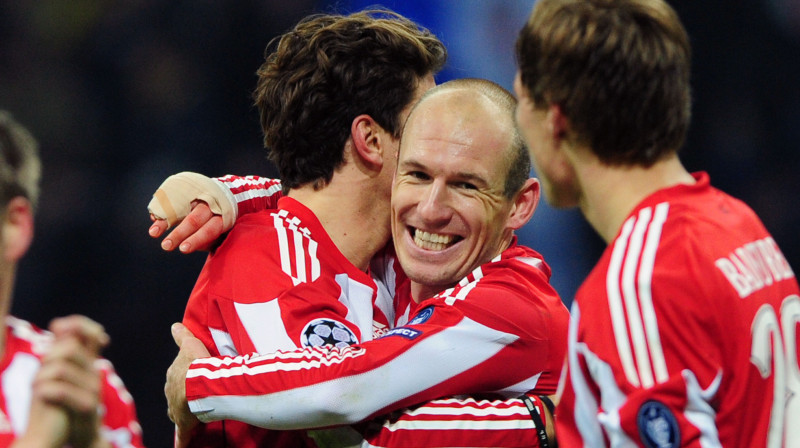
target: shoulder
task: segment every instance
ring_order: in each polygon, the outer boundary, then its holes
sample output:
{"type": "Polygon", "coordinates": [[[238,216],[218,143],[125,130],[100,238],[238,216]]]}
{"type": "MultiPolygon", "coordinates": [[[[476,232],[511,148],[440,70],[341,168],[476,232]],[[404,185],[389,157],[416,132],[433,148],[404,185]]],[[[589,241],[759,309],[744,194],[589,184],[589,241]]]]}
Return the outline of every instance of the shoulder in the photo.
{"type": "Polygon", "coordinates": [[[19,352],[26,352],[39,357],[43,356],[52,346],[53,338],[52,334],[48,331],[44,330],[29,322],[12,316],[6,316],[6,328],[8,339],[6,342],[7,349],[13,350],[19,352]]]}
{"type": "Polygon", "coordinates": [[[550,269],[540,254],[525,246],[514,246],[493,260],[479,267],[467,276],[455,287],[444,291],[437,296],[444,299],[446,303],[462,306],[482,308],[493,314],[507,314],[515,320],[544,320],[553,319],[566,322],[568,312],[556,290],[549,283],[550,269]]]}

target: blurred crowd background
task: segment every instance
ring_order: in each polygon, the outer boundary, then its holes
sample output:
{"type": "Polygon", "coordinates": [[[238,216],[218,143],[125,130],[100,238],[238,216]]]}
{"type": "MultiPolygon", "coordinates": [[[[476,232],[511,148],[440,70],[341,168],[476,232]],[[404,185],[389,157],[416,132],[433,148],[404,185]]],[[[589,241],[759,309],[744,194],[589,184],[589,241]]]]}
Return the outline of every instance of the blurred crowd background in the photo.
{"type": "MultiPolygon", "coordinates": [[[[250,97],[267,42],[309,13],[357,10],[376,2],[346,1],[278,0],[0,0],[0,108],[9,110],[39,138],[44,166],[43,188],[34,245],[22,265],[12,313],[46,327],[51,317],[80,311],[104,323],[113,341],[107,352],[135,398],[148,447],[170,446],[172,433],[163,396],[164,375],[176,352],[168,330],[171,323],[181,319],[184,305],[205,256],[161,252],[158,242],[147,235],[149,221],[146,206],[153,191],[167,175],[187,169],[211,175],[244,174],[277,175],[265,158],[257,116],[250,97]]],[[[683,20],[693,44],[694,120],[682,158],[692,170],[708,170],[714,184],[749,203],[760,215],[796,271],[800,265],[800,176],[800,0],[704,1],[671,1],[683,20]]],[[[437,81],[463,77],[486,77],[510,89],[515,69],[512,45],[532,6],[534,0],[396,0],[381,3],[416,20],[439,35],[450,51],[449,65],[437,81]]],[[[553,282],[567,304],[604,247],[576,211],[555,211],[543,204],[519,238],[544,254],[553,268],[553,282]]]]}

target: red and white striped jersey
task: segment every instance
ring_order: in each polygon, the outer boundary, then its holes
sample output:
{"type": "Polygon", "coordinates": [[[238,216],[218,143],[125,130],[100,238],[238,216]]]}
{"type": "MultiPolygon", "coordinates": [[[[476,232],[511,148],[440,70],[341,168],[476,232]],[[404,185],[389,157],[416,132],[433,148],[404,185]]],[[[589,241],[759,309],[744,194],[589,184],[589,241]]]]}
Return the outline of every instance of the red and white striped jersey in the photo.
{"type": "MultiPolygon", "coordinates": [[[[343,348],[322,346],[264,354],[199,359],[192,364],[187,375],[186,390],[190,408],[203,421],[231,419],[275,429],[291,429],[349,424],[425,401],[463,393],[513,397],[529,391],[539,394],[552,394],[556,388],[566,349],[567,310],[549,283],[550,270],[536,251],[516,245],[516,239],[513,245],[492,261],[477,268],[456,286],[418,304],[407,301],[410,312],[395,319],[402,326],[391,329],[378,339],[343,348]]],[[[408,281],[402,281],[397,292],[410,298],[408,281]]]]}
{"type": "MultiPolygon", "coordinates": [[[[523,401],[517,398],[476,402],[474,398],[451,398],[432,402],[428,413],[429,406],[424,405],[393,412],[390,417],[379,416],[368,422],[370,432],[364,434],[363,446],[406,446],[419,448],[447,446],[477,447],[482,446],[509,447],[538,446],[537,431],[523,401]]],[[[239,216],[276,207],[281,195],[280,180],[251,176],[227,175],[216,179],[231,191],[231,199],[235,200],[239,216]]],[[[407,280],[395,262],[393,251],[391,245],[373,258],[370,270],[378,288],[383,290],[380,296],[392,296],[398,285],[407,280]]],[[[401,308],[402,312],[395,318],[395,310],[384,300],[376,304],[389,319],[390,324],[406,323],[411,309],[410,294],[403,299],[397,298],[394,307],[401,308]]],[[[376,338],[391,329],[394,325],[382,327],[376,321],[373,334],[376,338]]]]}
{"type": "MultiPolygon", "coordinates": [[[[35,376],[41,365],[41,358],[47,353],[53,342],[52,335],[23,320],[8,316],[5,321],[6,343],[0,366],[0,441],[0,447],[9,447],[16,438],[24,433],[27,427],[32,396],[32,384],[35,376]]],[[[133,399],[116,373],[111,363],[104,359],[98,359],[97,364],[102,376],[102,405],[100,409],[102,416],[101,434],[116,448],[143,447],[141,428],[137,419],[133,399]]]]}
{"type": "MultiPolygon", "coordinates": [[[[450,398],[435,400],[381,417],[366,424],[356,426],[364,438],[361,448],[382,448],[493,447],[497,448],[538,447],[537,429],[524,402],[520,398],[500,400],[478,400],[471,398],[450,398]]],[[[543,416],[542,403],[533,395],[531,399],[536,407],[536,412],[543,416]]]]}
{"type": "Polygon", "coordinates": [[[254,212],[276,208],[278,200],[282,197],[280,179],[275,179],[256,176],[245,176],[228,175],[212,179],[219,182],[232,194],[230,198],[236,205],[237,217],[254,212]]]}
{"type": "MultiPolygon", "coordinates": [[[[212,355],[233,356],[250,353],[272,353],[278,351],[325,344],[344,346],[372,339],[374,328],[386,328],[390,322],[378,307],[392,309],[392,295],[382,295],[369,274],[352,265],[337,248],[312,212],[291,197],[280,198],[278,209],[243,215],[223,242],[207,260],[188,302],[183,322],[209,349],[212,355]]],[[[303,432],[278,432],[249,427],[239,422],[227,422],[198,428],[191,446],[221,446],[223,438],[235,446],[302,446],[308,440],[303,432]]]]}
{"type": "Polygon", "coordinates": [[[696,173],[696,184],[675,186],[654,193],[635,208],[576,295],[569,332],[568,366],[563,394],[556,415],[558,437],[563,446],[726,447],[800,446],[800,374],[798,368],[798,325],[800,321],[800,299],[796,278],[777,245],[753,211],[741,202],[710,186],[708,174],[696,173]]]}

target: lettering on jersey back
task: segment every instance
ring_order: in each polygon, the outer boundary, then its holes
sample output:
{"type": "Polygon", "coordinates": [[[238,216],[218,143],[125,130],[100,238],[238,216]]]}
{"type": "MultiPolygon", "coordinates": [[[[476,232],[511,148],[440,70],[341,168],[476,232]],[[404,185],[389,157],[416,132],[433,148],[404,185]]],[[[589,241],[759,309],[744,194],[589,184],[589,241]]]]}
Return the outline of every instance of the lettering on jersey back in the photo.
{"type": "Polygon", "coordinates": [[[767,237],[746,244],[736,249],[726,257],[722,257],[716,260],[715,264],[726,277],[742,299],[754,292],[769,286],[776,282],[794,277],[793,271],[772,237],[767,237]]]}

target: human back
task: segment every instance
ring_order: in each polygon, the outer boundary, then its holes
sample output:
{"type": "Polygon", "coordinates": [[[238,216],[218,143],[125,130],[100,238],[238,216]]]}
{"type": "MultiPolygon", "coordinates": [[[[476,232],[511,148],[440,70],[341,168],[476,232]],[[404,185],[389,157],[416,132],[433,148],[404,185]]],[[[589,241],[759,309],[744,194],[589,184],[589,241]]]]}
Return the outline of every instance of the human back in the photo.
{"type": "Polygon", "coordinates": [[[676,13],[666,2],[655,0],[540,0],[516,43],[519,67],[514,86],[521,98],[516,117],[542,182],[545,198],[555,206],[576,207],[609,246],[575,297],[571,314],[567,372],[556,421],[559,440],[566,446],[798,446],[800,438],[793,422],[800,421],[797,404],[790,398],[800,392],[800,374],[797,367],[797,325],[800,315],[797,280],[774,240],[750,207],[711,186],[707,173],[689,173],[679,158],[689,125],[691,100],[689,80],[691,52],[688,37],[676,13]]]}
{"type": "MultiPolygon", "coordinates": [[[[773,240],[749,206],[710,186],[707,176],[701,176],[697,184],[662,190],[638,205],[578,292],[572,318],[580,326],[574,340],[590,341],[574,358],[584,360],[589,370],[610,369],[622,394],[616,402],[606,397],[615,389],[595,376],[601,394],[592,398],[578,388],[570,389],[562,399],[573,412],[560,412],[558,425],[577,428],[584,439],[593,440],[605,437],[583,426],[577,416],[589,401],[598,400],[598,415],[621,415],[623,426],[627,415],[640,414],[647,423],[646,402],[660,403],[669,397],[680,410],[665,433],[679,436],[682,446],[719,441],[724,446],[762,446],[771,427],[780,439],[782,413],[770,417],[771,409],[784,409],[779,363],[772,367],[770,359],[791,358],[787,351],[770,352],[768,344],[782,311],[788,320],[800,317],[797,284],[792,272],[773,240]],[[609,327],[617,337],[610,339],[606,335],[609,327]]],[[[609,418],[601,425],[610,440],[628,440],[624,429],[609,418]]],[[[792,326],[783,326],[786,347],[796,347],[797,335],[792,335],[792,326]]],[[[558,433],[564,443],[576,442],[572,429],[558,433]]],[[[657,417],[668,415],[663,408],[650,404],[650,412],[657,417]]],[[[787,407],[786,424],[792,411],[787,407]]]]}

